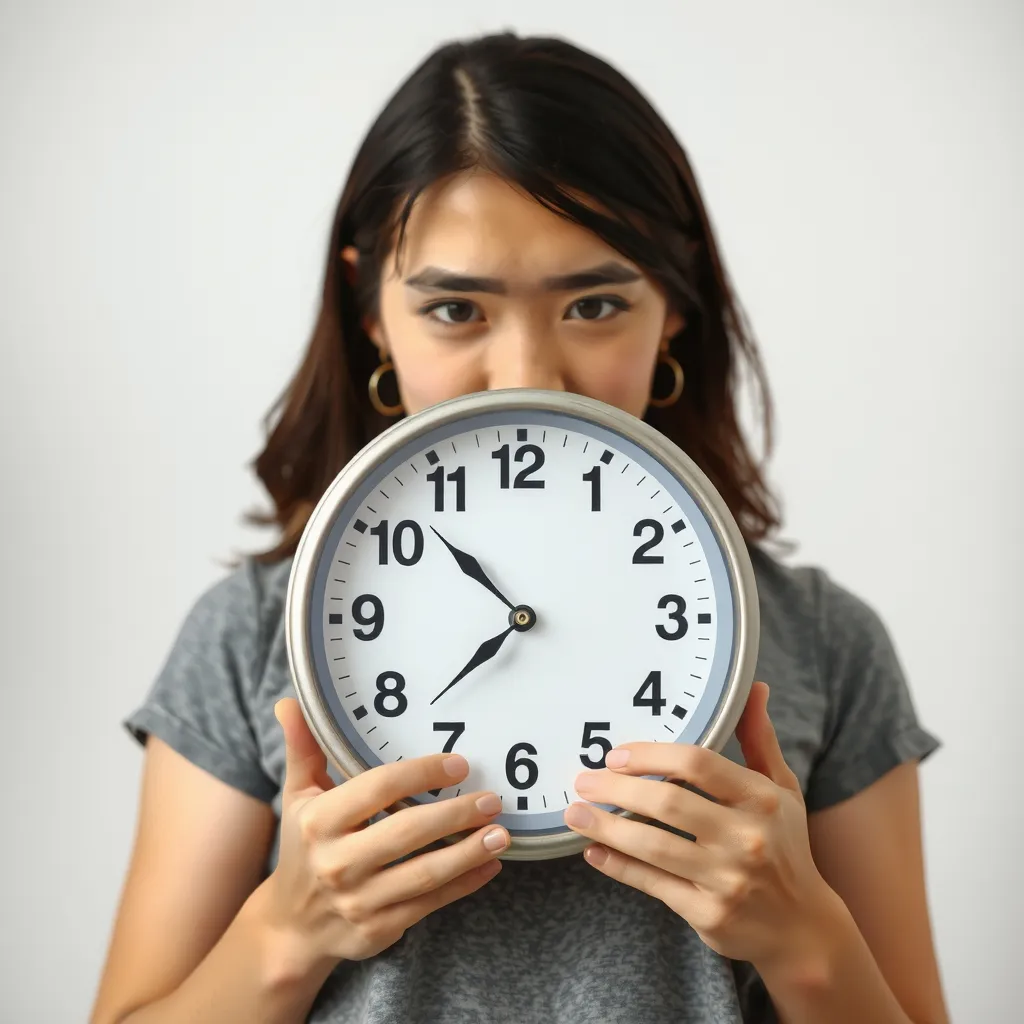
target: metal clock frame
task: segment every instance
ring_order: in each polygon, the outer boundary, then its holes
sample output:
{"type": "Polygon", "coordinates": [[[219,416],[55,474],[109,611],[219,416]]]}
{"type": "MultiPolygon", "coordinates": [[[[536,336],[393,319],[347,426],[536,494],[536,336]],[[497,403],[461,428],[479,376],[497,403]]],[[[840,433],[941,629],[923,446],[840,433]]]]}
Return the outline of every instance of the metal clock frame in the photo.
{"type": "MultiPolygon", "coordinates": [[[[295,553],[287,592],[285,613],[288,660],[300,706],[316,740],[343,776],[350,778],[371,768],[346,743],[323,699],[316,677],[309,633],[310,592],[324,542],[341,507],[381,462],[427,433],[481,413],[539,410],[565,414],[610,430],[641,447],[683,483],[706,518],[723,553],[734,600],[735,641],[722,697],[697,744],[719,752],[735,729],[751,689],[759,642],[760,624],[755,578],[745,542],[723,499],[700,468],[670,440],[647,423],[606,403],[572,393],[519,388],[475,393],[448,400],[395,423],[369,442],[342,470],[321,497],[309,519],[295,553]]],[[[511,845],[500,857],[504,860],[544,860],[580,853],[591,840],[570,831],[556,834],[511,837],[511,845]]],[[[404,799],[386,810],[391,812],[414,804],[404,799]]],[[[632,812],[619,809],[621,816],[644,819],[632,812]]],[[[448,838],[454,842],[467,833],[448,838]]]]}

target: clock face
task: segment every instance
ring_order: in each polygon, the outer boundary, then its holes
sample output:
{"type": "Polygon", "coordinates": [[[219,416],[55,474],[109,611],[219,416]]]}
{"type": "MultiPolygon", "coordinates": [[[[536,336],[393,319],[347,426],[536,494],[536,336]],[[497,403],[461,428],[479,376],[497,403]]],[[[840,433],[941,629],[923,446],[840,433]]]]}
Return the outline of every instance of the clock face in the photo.
{"type": "Polygon", "coordinates": [[[322,521],[318,553],[308,575],[306,630],[316,689],[343,741],[365,768],[445,750],[464,754],[472,770],[459,786],[414,797],[419,802],[442,800],[470,790],[491,789],[502,797],[504,810],[497,820],[515,836],[563,834],[563,811],[576,798],[573,781],[583,768],[600,768],[610,747],[630,741],[699,742],[721,705],[734,659],[735,593],[719,536],[686,485],[661,462],[621,432],[562,411],[516,408],[468,414],[391,448],[322,521]]]}

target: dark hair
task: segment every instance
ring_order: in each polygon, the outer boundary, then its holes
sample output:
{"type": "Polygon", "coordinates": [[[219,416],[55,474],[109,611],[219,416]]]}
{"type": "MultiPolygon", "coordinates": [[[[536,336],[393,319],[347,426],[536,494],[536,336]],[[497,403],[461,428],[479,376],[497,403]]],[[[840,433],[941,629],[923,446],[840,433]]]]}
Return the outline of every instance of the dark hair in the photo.
{"type": "Polygon", "coordinates": [[[669,345],[685,372],[683,396],[670,408],[650,408],[645,418],[687,452],[718,488],[748,542],[762,541],[781,524],[773,497],[741,431],[736,405],[740,364],[745,359],[758,386],[766,455],[771,451],[771,402],[757,350],[729,284],[707,214],[685,152],[664,121],[634,85],[604,61],[563,40],[502,34],[444,45],[427,58],[398,89],[370,129],[356,157],[337,207],[330,236],[320,311],[305,357],[287,388],[267,415],[268,439],[253,466],[275,505],[272,514],[251,513],[248,521],[280,528],[279,542],[256,558],[270,563],[291,555],[316,502],[351,457],[390,422],[372,408],[366,385],[380,358],[360,322],[377,305],[381,270],[395,243],[401,248],[406,222],[417,196],[435,182],[470,168],[486,169],[523,188],[546,207],[592,231],[659,282],[687,323],[669,345]],[[349,245],[359,252],[359,269],[353,282],[340,254],[349,245]]]}

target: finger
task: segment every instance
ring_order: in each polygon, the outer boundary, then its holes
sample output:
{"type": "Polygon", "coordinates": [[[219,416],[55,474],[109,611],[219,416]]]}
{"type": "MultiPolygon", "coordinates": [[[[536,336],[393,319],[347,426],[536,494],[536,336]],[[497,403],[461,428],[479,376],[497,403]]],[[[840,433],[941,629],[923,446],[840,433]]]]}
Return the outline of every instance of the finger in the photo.
{"type": "Polygon", "coordinates": [[[612,749],[605,758],[609,770],[629,776],[657,776],[684,782],[697,788],[719,802],[730,806],[755,805],[770,787],[764,777],[707,748],[695,745],[674,743],[631,743],[612,749]],[[622,764],[622,755],[628,759],[622,764]]]}
{"type": "Polygon", "coordinates": [[[283,732],[286,759],[285,774],[282,790],[282,803],[287,804],[298,794],[314,789],[318,793],[334,788],[334,783],[328,774],[326,755],[309,728],[298,701],[293,698],[283,698],[274,705],[274,712],[283,732]]]}
{"type": "Polygon", "coordinates": [[[387,907],[380,912],[379,920],[384,931],[403,931],[441,908],[468,896],[485,885],[500,873],[503,864],[498,860],[494,859],[468,871],[433,892],[426,895],[387,907]]]}
{"type": "Polygon", "coordinates": [[[435,803],[405,808],[371,825],[364,830],[339,837],[334,841],[338,846],[334,852],[337,875],[348,885],[357,885],[373,872],[439,840],[486,824],[502,811],[502,802],[496,794],[482,791],[435,803]]]}
{"type": "Polygon", "coordinates": [[[618,851],[595,843],[584,851],[584,860],[603,874],[661,901],[679,916],[691,923],[695,920],[700,907],[708,902],[706,894],[691,883],[657,867],[618,851]]]}
{"type": "Polygon", "coordinates": [[[754,682],[750,696],[736,729],[736,737],[740,744],[747,767],[767,777],[780,786],[800,791],[800,783],[788,765],[778,740],[777,734],[768,712],[769,687],[763,682],[754,682]]]}
{"type": "Polygon", "coordinates": [[[405,761],[400,761],[376,767],[357,775],[317,801],[316,812],[320,827],[316,829],[321,838],[354,830],[379,813],[391,807],[399,801],[436,788],[446,788],[464,779],[469,771],[468,763],[462,756],[454,754],[436,754],[405,761]]]}
{"type": "Polygon", "coordinates": [[[495,859],[507,847],[509,840],[508,832],[499,826],[490,826],[481,829],[460,842],[427,852],[375,874],[360,887],[356,896],[359,912],[368,915],[394,905],[424,898],[444,887],[467,872],[495,859]]]}
{"type": "Polygon", "coordinates": [[[573,803],[565,812],[565,822],[575,832],[679,878],[698,885],[712,884],[716,861],[715,856],[705,848],[691,841],[660,828],[624,817],[584,803],[573,803]]]}
{"type": "Polygon", "coordinates": [[[693,835],[702,846],[722,845],[729,830],[737,824],[730,820],[738,814],[734,809],[717,804],[700,795],[673,783],[629,776],[606,770],[582,772],[575,781],[576,793],[591,803],[608,804],[666,824],[693,835]]]}

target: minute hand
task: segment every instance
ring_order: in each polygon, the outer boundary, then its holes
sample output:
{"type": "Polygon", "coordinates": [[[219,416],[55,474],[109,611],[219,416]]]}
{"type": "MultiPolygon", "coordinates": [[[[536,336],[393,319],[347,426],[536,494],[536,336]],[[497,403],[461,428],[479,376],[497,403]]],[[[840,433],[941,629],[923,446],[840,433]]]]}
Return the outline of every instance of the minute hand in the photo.
{"type": "Polygon", "coordinates": [[[432,530],[443,542],[455,558],[459,566],[465,574],[480,583],[502,601],[511,611],[516,607],[500,592],[487,576],[475,557],[456,548],[445,539],[432,525],[432,530]]]}
{"type": "Polygon", "coordinates": [[[515,627],[511,626],[500,634],[483,642],[470,660],[460,672],[430,703],[431,705],[465,676],[474,669],[495,656],[500,648],[505,638],[512,632],[515,627]]]}

